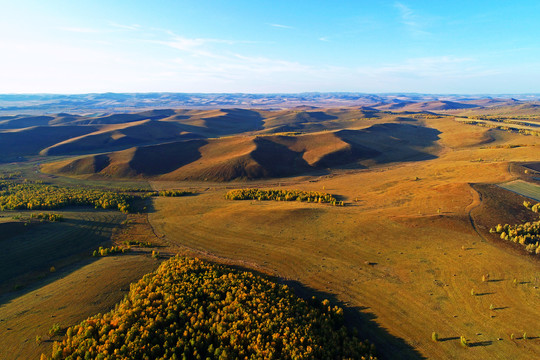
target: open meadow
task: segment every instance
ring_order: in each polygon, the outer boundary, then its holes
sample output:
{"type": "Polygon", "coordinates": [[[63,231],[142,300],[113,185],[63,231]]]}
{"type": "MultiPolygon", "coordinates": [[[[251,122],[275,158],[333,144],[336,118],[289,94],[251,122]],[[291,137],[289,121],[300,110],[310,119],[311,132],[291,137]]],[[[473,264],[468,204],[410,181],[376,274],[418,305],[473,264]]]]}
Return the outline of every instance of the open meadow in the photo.
{"type": "MultiPolygon", "coordinates": [[[[201,195],[181,199],[157,198],[149,219],[164,241],[175,244],[189,253],[212,260],[240,265],[277,276],[305,293],[331,298],[345,306],[352,322],[368,339],[373,339],[382,358],[515,359],[532,359],[540,356],[540,330],[537,319],[540,315],[540,273],[538,260],[518,248],[509,246],[487,231],[498,222],[519,223],[525,211],[512,212],[522,206],[523,198],[508,193],[503,196],[513,207],[497,207],[497,214],[486,204],[491,197],[496,198],[495,189],[478,189],[474,184],[507,182],[520,175],[510,171],[509,161],[538,161],[539,139],[466,126],[444,119],[425,122],[442,133],[435,159],[382,166],[367,170],[343,169],[328,175],[253,182],[201,184],[201,195]],[[335,207],[324,204],[246,200],[242,201],[224,200],[227,189],[250,187],[323,191],[336,195],[346,203],[346,207],[335,207]],[[460,336],[465,336],[472,346],[464,349],[460,344],[460,336]],[[526,146],[514,148],[505,145],[527,142],[526,146]],[[432,342],[432,332],[439,334],[440,342],[432,342]]],[[[153,182],[154,187],[181,187],[189,184],[153,182]]]]}
{"type": "MultiPolygon", "coordinates": [[[[138,200],[128,214],[118,211],[122,206],[105,210],[82,207],[55,209],[64,221],[52,222],[31,220],[30,215],[39,211],[21,209],[0,211],[0,241],[4,250],[0,258],[0,331],[3,340],[0,357],[8,359],[34,358],[51,351],[53,341],[63,337],[47,334],[55,323],[65,329],[88,317],[111,310],[124,297],[133,282],[157,268],[162,260],[179,253],[268,275],[308,300],[312,296],[344,308],[345,323],[359,330],[359,337],[373,342],[381,359],[532,359],[540,357],[540,266],[539,257],[489,231],[499,224],[519,224],[538,220],[538,215],[523,206],[523,201],[532,201],[538,190],[540,137],[464,123],[446,115],[396,113],[358,109],[329,109],[322,111],[176,111],[159,113],[169,124],[144,126],[177,126],[185,130],[203,129],[204,137],[158,142],[165,133],[157,131],[158,137],[140,138],[139,116],[128,126],[105,126],[89,140],[84,135],[50,146],[39,154],[32,148],[24,162],[2,164],[2,173],[18,172],[15,179],[25,186],[85,187],[138,194],[151,190],[186,190],[187,196],[154,196],[138,200]],[[228,191],[247,188],[280,190],[296,198],[232,200],[225,198],[228,191]],[[125,148],[102,139],[108,136],[119,139],[131,126],[143,145],[125,148]],[[91,256],[99,247],[124,246],[135,244],[127,253],[91,256]],[[230,121],[229,127],[216,131],[220,121],[230,121]],[[60,157],[46,154],[68,148],[60,157]],[[92,154],[86,154],[93,143],[97,146],[92,154]],[[462,346],[461,336],[469,345],[462,346]]],[[[106,120],[95,118],[92,127],[106,120]]],[[[260,197],[267,193],[252,191],[260,197]]]]}

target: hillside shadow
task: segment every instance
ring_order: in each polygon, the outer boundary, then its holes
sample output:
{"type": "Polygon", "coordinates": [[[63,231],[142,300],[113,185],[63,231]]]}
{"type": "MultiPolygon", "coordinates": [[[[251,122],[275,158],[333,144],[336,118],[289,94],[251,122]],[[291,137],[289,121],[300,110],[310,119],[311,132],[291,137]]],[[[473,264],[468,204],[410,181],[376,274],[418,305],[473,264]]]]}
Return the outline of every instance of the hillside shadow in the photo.
{"type": "Polygon", "coordinates": [[[28,228],[24,233],[16,235],[3,242],[3,250],[0,254],[0,305],[12,299],[23,295],[35,289],[54,281],[65,274],[70,273],[97,259],[89,257],[99,246],[108,246],[113,228],[118,225],[109,222],[72,219],[66,219],[65,221],[53,223],[41,223],[28,228]],[[50,272],[51,267],[56,269],[50,272]]]}
{"type": "Polygon", "coordinates": [[[372,153],[367,153],[368,157],[375,158],[376,162],[382,164],[393,162],[412,161],[423,161],[437,158],[436,155],[420,150],[434,146],[439,139],[441,132],[435,129],[414,125],[402,123],[385,123],[374,125],[366,129],[358,130],[340,130],[336,134],[339,138],[357,148],[359,153],[365,153],[368,148],[372,153]]]}
{"type": "Polygon", "coordinates": [[[130,167],[139,174],[149,175],[148,176],[165,174],[173,171],[183,166],[193,162],[201,158],[200,148],[208,143],[207,140],[188,140],[138,148],[129,163],[130,167]]]}
{"type": "Polygon", "coordinates": [[[221,135],[228,135],[241,133],[251,131],[262,130],[264,127],[264,119],[260,113],[254,110],[242,109],[224,109],[220,110],[224,115],[202,118],[204,121],[207,128],[221,135]]]}
{"type": "Polygon", "coordinates": [[[259,163],[262,168],[261,170],[262,174],[248,174],[248,178],[269,177],[278,177],[289,176],[306,172],[314,169],[302,158],[303,153],[292,151],[286,146],[269,140],[262,137],[263,138],[255,138],[254,141],[257,145],[256,149],[252,152],[253,159],[259,163]]]}
{"type": "MultiPolygon", "coordinates": [[[[375,345],[378,359],[396,359],[407,360],[428,359],[402,339],[391,334],[376,322],[377,316],[369,311],[369,307],[355,306],[350,306],[343,302],[337,299],[336,295],[328,292],[317,290],[307,286],[296,280],[289,280],[270,275],[244,266],[231,264],[226,264],[225,266],[241,271],[246,271],[268,279],[274,282],[286,285],[299,297],[309,302],[314,297],[319,303],[325,299],[329,300],[331,306],[337,306],[343,309],[345,326],[349,329],[358,331],[357,337],[362,340],[367,340],[375,345]]],[[[213,262],[216,260],[208,260],[213,262]]]]}
{"type": "Polygon", "coordinates": [[[310,288],[295,280],[281,280],[280,282],[290,287],[299,296],[307,300],[311,299],[313,296],[320,301],[327,299],[331,302],[332,306],[336,305],[340,307],[344,310],[345,325],[349,328],[357,328],[360,339],[367,339],[375,345],[377,354],[380,359],[401,359],[405,360],[420,359],[426,359],[423,355],[403,340],[389,333],[388,330],[380,326],[376,321],[377,317],[374,313],[370,312],[368,307],[350,306],[338,300],[335,294],[321,291],[310,288]]]}
{"type": "MultiPolygon", "coordinates": [[[[0,308],[4,305],[26,294],[52,283],[65,276],[70,274],[91,263],[98,260],[98,258],[94,258],[87,255],[83,258],[81,257],[78,261],[67,266],[62,267],[53,273],[47,271],[47,269],[38,269],[21,275],[28,275],[21,279],[15,277],[16,283],[0,283],[0,308]]],[[[104,244],[95,244],[99,246],[104,244]]]]}

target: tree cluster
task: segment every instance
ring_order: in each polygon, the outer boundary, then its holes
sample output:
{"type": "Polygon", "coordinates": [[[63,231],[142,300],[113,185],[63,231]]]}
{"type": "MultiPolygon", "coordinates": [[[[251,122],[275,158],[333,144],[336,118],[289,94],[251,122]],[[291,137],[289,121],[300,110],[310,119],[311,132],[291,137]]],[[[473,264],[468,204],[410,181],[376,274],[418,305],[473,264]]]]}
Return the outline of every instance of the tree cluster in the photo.
{"type": "Polygon", "coordinates": [[[226,199],[231,200],[254,200],[263,201],[267,200],[282,201],[296,201],[305,202],[328,203],[335,205],[344,205],[342,201],[338,201],[333,195],[327,193],[314,191],[309,191],[273,189],[268,190],[252,188],[248,188],[244,189],[238,189],[229,191],[225,196],[226,199]]]}
{"type": "Polygon", "coordinates": [[[153,196],[177,197],[190,195],[193,193],[192,192],[180,190],[163,190],[155,193],[157,194],[153,196]]]}
{"type": "Polygon", "coordinates": [[[195,259],[176,256],[162,263],[156,272],[146,275],[137,283],[132,284],[128,295],[111,312],[89,318],[81,323],[67,329],[64,340],[54,343],[51,358],[56,359],[298,359],[375,359],[373,346],[355,337],[343,326],[343,310],[337,307],[331,307],[328,300],[308,302],[295,296],[289,288],[252,273],[212,264],[195,259]]]}
{"type": "Polygon", "coordinates": [[[119,253],[124,253],[130,249],[117,246],[113,246],[110,248],[106,248],[100,247],[96,250],[94,250],[92,256],[95,257],[102,257],[119,253]]]}
{"type": "Polygon", "coordinates": [[[540,213],[540,203],[532,204],[532,203],[528,201],[524,201],[523,204],[526,208],[536,213],[540,213]]]}
{"type": "Polygon", "coordinates": [[[31,217],[36,219],[49,221],[52,222],[63,221],[63,216],[62,214],[50,213],[41,213],[41,212],[37,214],[32,214],[31,217]]]}
{"type": "Polygon", "coordinates": [[[50,185],[34,182],[20,182],[0,180],[0,211],[9,210],[16,210],[57,209],[69,206],[94,206],[95,208],[110,209],[117,209],[124,213],[128,213],[130,209],[130,204],[134,197],[128,194],[102,190],[77,187],[62,187],[54,185],[50,185]]]}
{"type": "MultiPolygon", "coordinates": [[[[483,127],[506,131],[509,132],[518,133],[524,135],[540,136],[540,131],[538,131],[527,129],[520,129],[508,126],[490,124],[485,122],[472,120],[465,120],[467,121],[462,121],[463,123],[483,127]]],[[[531,124],[526,124],[529,125],[531,124]]]]}
{"type": "MultiPolygon", "coordinates": [[[[498,224],[495,228],[491,228],[489,232],[500,234],[501,239],[521,244],[530,253],[540,255],[540,220],[537,221],[514,225],[504,224],[505,225],[498,224]]],[[[533,205],[529,202],[525,200],[524,205],[528,209],[537,213],[540,212],[540,203],[533,205]]]]}

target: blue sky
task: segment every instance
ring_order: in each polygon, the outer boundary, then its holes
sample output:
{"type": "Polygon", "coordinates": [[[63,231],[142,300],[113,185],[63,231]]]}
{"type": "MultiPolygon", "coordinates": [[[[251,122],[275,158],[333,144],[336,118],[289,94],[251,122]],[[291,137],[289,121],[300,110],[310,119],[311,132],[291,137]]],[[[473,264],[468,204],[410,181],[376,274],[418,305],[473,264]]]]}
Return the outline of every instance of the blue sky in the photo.
{"type": "Polygon", "coordinates": [[[457,93],[538,93],[540,81],[540,1],[362,1],[234,1],[145,1],[131,0],[55,1],[0,0],[0,93],[42,93],[135,92],[294,92],[317,91],[457,93]]]}

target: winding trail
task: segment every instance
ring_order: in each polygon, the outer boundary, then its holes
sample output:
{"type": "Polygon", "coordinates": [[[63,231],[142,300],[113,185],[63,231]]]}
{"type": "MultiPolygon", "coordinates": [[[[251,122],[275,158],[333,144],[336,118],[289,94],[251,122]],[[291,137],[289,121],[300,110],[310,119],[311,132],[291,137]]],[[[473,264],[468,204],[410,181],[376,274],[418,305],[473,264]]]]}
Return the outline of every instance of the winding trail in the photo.
{"type": "Polygon", "coordinates": [[[472,187],[472,184],[469,184],[471,192],[472,198],[473,198],[471,204],[468,205],[465,210],[467,211],[468,217],[471,225],[474,230],[478,235],[481,238],[482,242],[487,242],[487,239],[482,234],[479,230],[474,220],[473,213],[472,215],[473,210],[474,210],[480,207],[482,203],[482,195],[472,187]]]}

